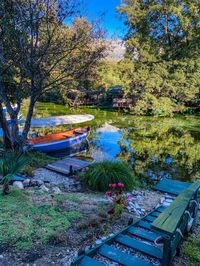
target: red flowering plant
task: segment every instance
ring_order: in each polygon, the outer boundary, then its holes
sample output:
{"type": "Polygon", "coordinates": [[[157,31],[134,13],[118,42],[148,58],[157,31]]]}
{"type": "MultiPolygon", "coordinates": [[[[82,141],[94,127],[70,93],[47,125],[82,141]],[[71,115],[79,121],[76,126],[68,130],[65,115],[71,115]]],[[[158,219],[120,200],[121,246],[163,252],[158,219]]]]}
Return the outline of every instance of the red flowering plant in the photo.
{"type": "Polygon", "coordinates": [[[113,204],[112,208],[108,211],[108,214],[112,222],[113,218],[119,218],[122,216],[124,209],[126,205],[127,200],[129,200],[129,196],[125,195],[124,192],[124,184],[122,183],[118,183],[114,184],[109,184],[109,187],[111,191],[108,191],[104,194],[106,195],[106,199],[110,200],[113,204]]]}

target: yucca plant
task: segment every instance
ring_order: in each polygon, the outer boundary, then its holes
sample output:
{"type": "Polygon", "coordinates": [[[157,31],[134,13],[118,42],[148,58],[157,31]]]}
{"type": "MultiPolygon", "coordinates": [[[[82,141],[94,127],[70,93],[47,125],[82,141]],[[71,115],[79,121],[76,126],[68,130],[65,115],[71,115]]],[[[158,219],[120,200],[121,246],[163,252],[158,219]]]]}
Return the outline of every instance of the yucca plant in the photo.
{"type": "Polygon", "coordinates": [[[0,172],[2,176],[1,184],[3,185],[3,194],[5,195],[9,194],[9,184],[15,174],[19,173],[30,161],[30,156],[29,158],[26,154],[13,152],[6,153],[2,154],[2,158],[0,160],[0,172]]]}
{"type": "Polygon", "coordinates": [[[122,162],[118,161],[105,160],[105,161],[98,162],[91,165],[87,171],[83,173],[83,179],[89,186],[92,190],[101,191],[106,191],[108,187],[109,184],[118,183],[122,182],[124,185],[125,190],[131,190],[137,183],[136,179],[128,165],[122,162]]]}

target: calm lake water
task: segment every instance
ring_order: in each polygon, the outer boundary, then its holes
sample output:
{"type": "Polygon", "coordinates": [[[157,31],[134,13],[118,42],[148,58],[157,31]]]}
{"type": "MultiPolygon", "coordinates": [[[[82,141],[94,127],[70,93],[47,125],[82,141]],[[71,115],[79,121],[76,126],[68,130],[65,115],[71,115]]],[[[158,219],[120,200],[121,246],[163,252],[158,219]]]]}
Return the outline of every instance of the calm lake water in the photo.
{"type": "MultiPolygon", "coordinates": [[[[200,178],[200,116],[179,116],[171,118],[156,117],[137,117],[130,115],[117,112],[101,110],[93,107],[86,107],[71,109],[64,106],[47,103],[38,103],[34,116],[40,117],[69,114],[80,114],[87,113],[95,116],[95,120],[88,123],[92,128],[89,138],[89,145],[87,155],[91,156],[96,160],[110,159],[115,160],[122,160],[130,165],[135,173],[139,178],[149,182],[165,177],[170,178],[191,181],[200,178]]],[[[66,129],[66,126],[42,129],[44,134],[54,131],[66,129]]]]}

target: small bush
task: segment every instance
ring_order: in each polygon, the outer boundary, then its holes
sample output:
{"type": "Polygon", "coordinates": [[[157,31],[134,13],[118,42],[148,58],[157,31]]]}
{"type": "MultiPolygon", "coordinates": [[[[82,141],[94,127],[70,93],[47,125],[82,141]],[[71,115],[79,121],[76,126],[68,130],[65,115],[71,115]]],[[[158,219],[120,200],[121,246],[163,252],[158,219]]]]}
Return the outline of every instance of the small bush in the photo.
{"type": "Polygon", "coordinates": [[[83,173],[83,179],[89,186],[92,190],[99,191],[106,191],[108,187],[109,184],[123,182],[125,190],[131,190],[135,185],[136,187],[136,179],[133,175],[131,169],[125,164],[121,162],[117,161],[114,161],[106,160],[104,161],[99,162],[92,164],[89,168],[89,170],[83,173]]]}

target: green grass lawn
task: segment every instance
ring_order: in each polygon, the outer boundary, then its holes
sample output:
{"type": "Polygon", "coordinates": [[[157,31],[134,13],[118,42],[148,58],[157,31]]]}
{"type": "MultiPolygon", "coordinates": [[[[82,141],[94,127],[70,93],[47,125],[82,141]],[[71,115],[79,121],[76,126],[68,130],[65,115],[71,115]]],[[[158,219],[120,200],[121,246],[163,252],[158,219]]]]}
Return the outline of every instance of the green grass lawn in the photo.
{"type": "MultiPolygon", "coordinates": [[[[51,199],[50,195],[46,195],[47,200],[49,196],[49,201],[42,201],[42,199],[40,203],[35,203],[30,193],[18,190],[13,189],[9,195],[7,196],[0,195],[0,233],[0,246],[5,247],[15,247],[18,249],[29,249],[36,245],[47,244],[51,237],[59,233],[63,232],[69,228],[72,221],[76,219],[81,217],[81,213],[74,211],[66,211],[62,210],[59,206],[65,198],[61,195],[55,196],[54,201],[54,207],[51,206],[51,199]]],[[[45,197],[38,192],[37,192],[37,199],[45,197]]]]}
{"type": "Polygon", "coordinates": [[[190,236],[184,243],[183,246],[183,251],[184,255],[188,258],[189,264],[188,266],[199,266],[200,264],[200,239],[195,237],[190,236]]]}

